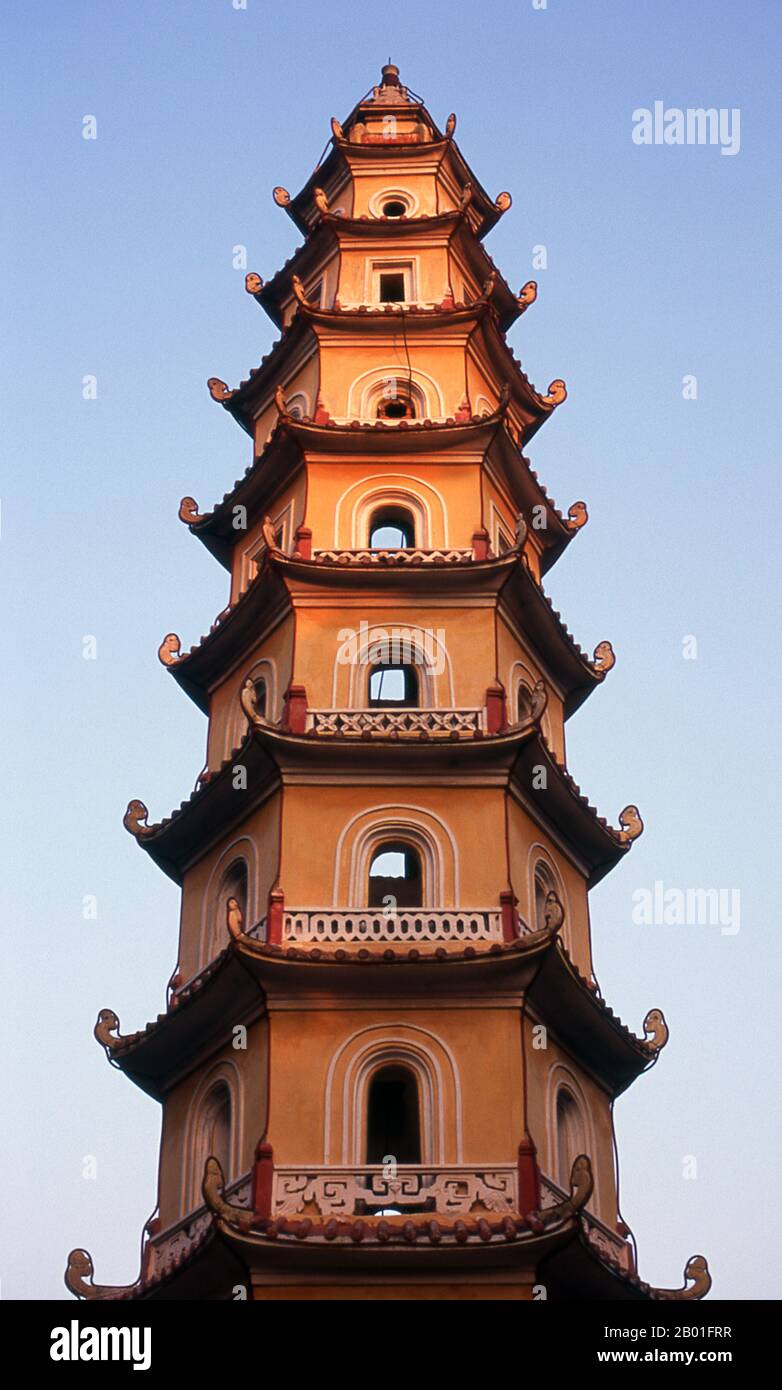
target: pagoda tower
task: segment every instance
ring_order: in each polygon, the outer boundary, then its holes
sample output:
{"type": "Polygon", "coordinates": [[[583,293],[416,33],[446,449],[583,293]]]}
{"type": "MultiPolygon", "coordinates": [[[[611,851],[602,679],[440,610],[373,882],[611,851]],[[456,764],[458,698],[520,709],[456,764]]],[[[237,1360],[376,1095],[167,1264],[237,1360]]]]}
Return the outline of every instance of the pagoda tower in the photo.
{"type": "Polygon", "coordinates": [[[103,1009],[94,1030],[110,1061],[163,1107],[158,1197],[136,1282],[124,1288],[96,1285],[87,1251],[71,1252],[67,1287],[85,1298],[216,1299],[701,1298],[711,1283],[705,1259],[690,1259],[681,1289],[653,1290],[638,1277],[633,1239],[619,1212],[612,1109],[615,1098],[656,1061],[668,1035],[662,1012],[651,1009],[636,1037],[604,1002],[593,971],[588,891],[627,854],[643,827],[637,808],[627,805],[614,828],[591,807],[567,771],[564,725],[615,664],[609,641],[585,655],[545,596],[542,579],[588,519],[583,501],[558,511],[522,451],[567,396],[562,380],[537,391],[507,345],[506,331],[537,299],[533,280],[515,294],[486,252],[483,240],[512,201],[487,194],[459,150],[453,114],[442,132],[392,64],[342,124],[333,119],[330,150],[299,194],[273,192],[305,240],[273,279],[248,274],[245,288],[281,331],[274,348],[235,390],[212,377],[210,395],[251,436],[251,466],[209,512],[186,496],[179,517],[230,575],[230,600],[201,641],[185,651],[175,633],[164,637],[158,657],[208,718],[206,763],[191,797],[156,825],[141,801],[130,801],[123,823],[149,857],[182,888],[179,952],[162,1015],[130,1035],[103,1009]]]}

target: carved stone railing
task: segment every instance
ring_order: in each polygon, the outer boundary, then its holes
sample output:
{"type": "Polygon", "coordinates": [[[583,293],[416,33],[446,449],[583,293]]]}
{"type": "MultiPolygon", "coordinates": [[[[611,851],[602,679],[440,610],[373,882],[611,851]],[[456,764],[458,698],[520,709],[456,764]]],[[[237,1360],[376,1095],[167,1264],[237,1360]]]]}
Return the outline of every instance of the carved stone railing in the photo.
{"type": "Polygon", "coordinates": [[[433,565],[470,562],[473,558],[473,549],[427,549],[413,548],[376,550],[372,549],[353,549],[314,550],[313,554],[315,562],[326,564],[393,566],[408,566],[433,565]]]}
{"type": "MultiPolygon", "coordinates": [[[[632,1271],[632,1249],[628,1242],[598,1219],[590,1210],[586,1209],[581,1212],[586,1222],[588,1240],[598,1253],[613,1260],[617,1260],[624,1270],[632,1271]]],[[[541,1174],[541,1208],[545,1210],[564,1200],[568,1194],[548,1178],[541,1174]]]]}
{"type": "Polygon", "coordinates": [[[275,1216],[294,1216],[302,1213],[324,1217],[395,1212],[426,1211],[460,1217],[475,1212],[505,1213],[514,1210],[517,1199],[516,1165],[498,1164],[478,1168],[461,1166],[370,1166],[348,1168],[314,1165],[305,1168],[281,1167],[274,1169],[273,1212],[275,1216]]]}
{"type": "MultiPolygon", "coordinates": [[[[211,1212],[203,1205],[150,1239],[147,1246],[147,1259],[146,1276],[148,1280],[159,1278],[190,1252],[195,1243],[211,1224],[211,1212]]],[[[225,1196],[234,1205],[249,1209],[251,1201],[251,1175],[248,1173],[226,1187],[225,1196]]]]}
{"type": "Polygon", "coordinates": [[[382,909],[315,909],[285,910],[283,922],[284,941],[289,943],[346,944],[368,945],[379,942],[413,945],[425,943],[468,945],[474,942],[498,942],[502,940],[501,910],[497,909],[469,909],[457,910],[401,909],[392,914],[382,909]]]}
{"type": "Polygon", "coordinates": [[[435,710],[411,708],[397,709],[383,708],[360,710],[308,710],[308,729],[321,736],[360,737],[366,735],[383,736],[448,738],[473,735],[486,729],[486,712],[484,708],[472,707],[435,710]]]}
{"type": "Polygon", "coordinates": [[[255,924],[245,929],[245,934],[252,939],[262,942],[266,942],[267,926],[267,920],[265,916],[258,920],[255,924]]]}

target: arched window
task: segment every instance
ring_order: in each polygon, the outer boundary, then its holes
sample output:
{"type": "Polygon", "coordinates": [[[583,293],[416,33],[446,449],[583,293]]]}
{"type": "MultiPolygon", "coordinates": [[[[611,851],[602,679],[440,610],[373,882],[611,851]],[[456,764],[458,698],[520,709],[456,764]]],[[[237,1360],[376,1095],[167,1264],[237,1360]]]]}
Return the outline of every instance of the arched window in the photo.
{"type": "Polygon", "coordinates": [[[578,1105],[571,1092],[563,1087],[557,1092],[556,1107],[556,1142],[557,1164],[557,1182],[566,1192],[569,1188],[570,1176],[574,1159],[585,1151],[584,1130],[578,1105]]]}
{"type": "Polygon", "coordinates": [[[415,525],[412,513],[403,507],[390,506],[379,509],[372,514],[369,529],[369,548],[389,550],[411,548],[415,547],[415,525]]]}
{"type": "Polygon", "coordinates": [[[369,680],[369,705],[376,708],[417,707],[419,702],[419,684],[416,669],[410,665],[389,663],[375,665],[370,669],[369,680]]]}
{"type": "Polygon", "coordinates": [[[421,859],[417,850],[404,842],[385,842],[375,852],[369,866],[368,907],[377,908],[386,906],[388,897],[393,899],[398,908],[422,907],[423,889],[421,859]]]}
{"type": "Polygon", "coordinates": [[[379,1164],[392,1157],[398,1164],[421,1164],[420,1112],[417,1078],[407,1067],[388,1065],[377,1071],[370,1081],[368,1097],[366,1151],[366,1163],[379,1164]]]}
{"type": "Polygon", "coordinates": [[[546,865],[541,862],[536,865],[534,877],[535,928],[542,931],[546,926],[546,902],[548,894],[552,891],[556,892],[552,876],[546,865]]]}
{"type": "Polygon", "coordinates": [[[228,1087],[224,1082],[220,1082],[210,1091],[203,1104],[198,1126],[198,1136],[199,1162],[196,1169],[196,1177],[200,1179],[207,1159],[214,1156],[220,1164],[227,1183],[236,1175],[232,1171],[232,1126],[231,1099],[228,1087]]]}

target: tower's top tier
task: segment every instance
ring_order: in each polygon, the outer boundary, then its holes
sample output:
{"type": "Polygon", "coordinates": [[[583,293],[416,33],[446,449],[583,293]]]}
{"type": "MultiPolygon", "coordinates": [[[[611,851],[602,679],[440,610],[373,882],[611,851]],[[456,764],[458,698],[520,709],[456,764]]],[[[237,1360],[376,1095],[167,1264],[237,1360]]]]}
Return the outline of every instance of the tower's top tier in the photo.
{"type": "Polygon", "coordinates": [[[393,217],[442,216],[469,208],[468,219],[474,233],[482,238],[510,204],[510,196],[502,193],[495,201],[482,187],[455,144],[456,116],[450,114],[442,131],[427,110],[422,99],[400,82],[398,67],[390,63],[383,66],[380,83],[359,101],[343,123],[332,117],[332,148],[299,193],[291,198],[284,188],[274,193],[301,231],[308,235],[318,226],[326,207],[334,214],[349,219],[378,217],[389,206],[393,217]],[[414,180],[407,196],[388,197],[376,206],[372,196],[395,174],[414,180]]]}
{"type": "Polygon", "coordinates": [[[424,143],[442,138],[442,134],[425,108],[422,98],[413,93],[401,83],[397,66],[390,62],[382,67],[380,84],[373,87],[354,108],[343,127],[344,136],[353,143],[367,143],[384,142],[392,136],[398,143],[424,143]]]}

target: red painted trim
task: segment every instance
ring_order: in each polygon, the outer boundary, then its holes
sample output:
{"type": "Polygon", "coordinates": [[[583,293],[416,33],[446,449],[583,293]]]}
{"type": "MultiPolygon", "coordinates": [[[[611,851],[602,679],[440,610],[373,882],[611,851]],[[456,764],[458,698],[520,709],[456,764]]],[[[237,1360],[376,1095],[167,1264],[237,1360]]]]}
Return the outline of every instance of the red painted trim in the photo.
{"type": "Polygon", "coordinates": [[[272,1214],[273,1181],[274,1173],[273,1150],[271,1144],[262,1140],[257,1144],[252,1173],[252,1204],[255,1218],[269,1220],[272,1214]]]}
{"type": "Polygon", "coordinates": [[[307,711],[307,695],[305,686],[291,683],[286,693],[282,719],[283,728],[294,734],[302,734],[306,731],[307,711]]]}
{"type": "Polygon", "coordinates": [[[266,937],[268,945],[281,945],[283,936],[283,923],[285,898],[283,890],[279,887],[270,889],[267,912],[267,930],[266,937]]]}
{"type": "Polygon", "coordinates": [[[489,534],[485,527],[481,526],[474,532],[472,537],[473,557],[474,561],[484,561],[488,559],[489,555],[489,547],[490,539],[489,534]]]}
{"type": "Polygon", "coordinates": [[[507,727],[507,711],[505,690],[502,684],[498,682],[487,688],[485,700],[487,733],[494,734],[501,732],[507,727]]]}
{"type": "Polygon", "coordinates": [[[301,524],[297,529],[295,535],[295,547],[294,558],[300,558],[304,560],[310,560],[312,557],[312,529],[301,524]]]}
{"type": "Polygon", "coordinates": [[[504,942],[510,943],[516,940],[519,934],[518,929],[518,920],[516,910],[517,900],[511,888],[499,892],[502,920],[502,933],[504,942]]]}
{"type": "Polygon", "coordinates": [[[535,1146],[529,1134],[525,1133],[518,1147],[517,1171],[518,1175],[518,1194],[519,1212],[523,1215],[540,1210],[541,1199],[540,1176],[537,1161],[537,1154],[535,1146]]]}

